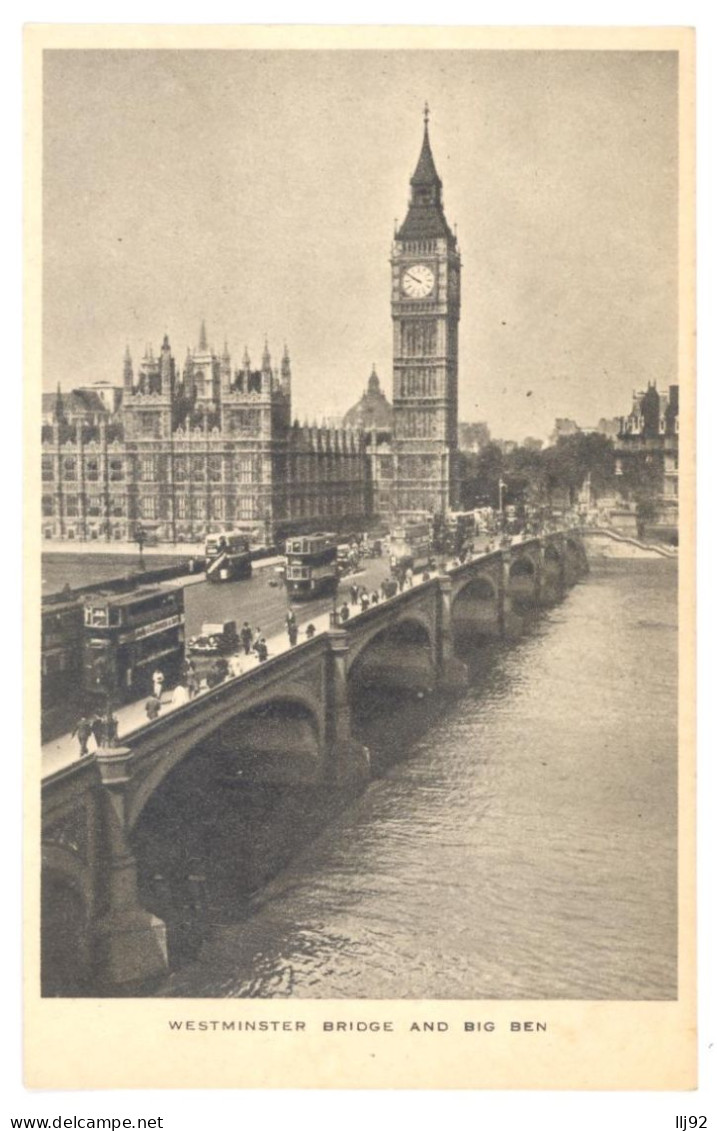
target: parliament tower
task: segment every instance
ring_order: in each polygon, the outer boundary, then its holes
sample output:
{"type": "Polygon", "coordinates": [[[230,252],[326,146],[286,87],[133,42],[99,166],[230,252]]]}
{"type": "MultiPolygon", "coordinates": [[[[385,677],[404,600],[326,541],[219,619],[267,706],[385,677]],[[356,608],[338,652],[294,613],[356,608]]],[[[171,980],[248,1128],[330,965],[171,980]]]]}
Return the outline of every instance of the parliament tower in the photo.
{"type": "Polygon", "coordinates": [[[411,194],[407,216],[395,236],[392,251],[393,380],[395,483],[395,508],[403,518],[427,511],[443,514],[457,505],[458,489],[457,441],[458,437],[457,381],[458,377],[458,325],[460,313],[460,260],[456,237],[443,214],[442,183],[436,169],[429,140],[428,109],[426,105],[422,149],[411,182],[411,194]]]}

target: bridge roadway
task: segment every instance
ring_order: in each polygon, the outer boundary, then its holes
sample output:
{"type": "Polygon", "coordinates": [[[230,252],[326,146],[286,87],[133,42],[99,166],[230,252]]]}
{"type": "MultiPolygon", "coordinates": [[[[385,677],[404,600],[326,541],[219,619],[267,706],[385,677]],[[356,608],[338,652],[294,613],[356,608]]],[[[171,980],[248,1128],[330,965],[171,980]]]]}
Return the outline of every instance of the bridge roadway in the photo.
{"type": "Polygon", "coordinates": [[[356,612],[338,628],[325,611],[317,616],[307,608],[302,623],[313,620],[317,635],[290,648],[285,632],[269,639],[270,659],[241,658],[245,671],[183,705],[164,704],[159,720],[148,722],[139,703],[121,710],[118,744],[82,758],[66,742],[43,753],[43,943],[67,950],[77,970],[91,970],[93,988],[135,983],[166,969],[167,958],[164,925],[141,906],[137,889],[137,868],[131,837],[146,805],[174,768],[200,749],[237,779],[287,785],[329,785],[358,788],[370,774],[369,752],[353,739],[351,711],[363,688],[374,685],[421,694],[438,689],[455,692],[466,686],[466,669],[456,652],[486,637],[520,636],[528,611],[555,603],[588,569],[580,537],[569,531],[512,541],[510,547],[478,554],[462,565],[455,564],[362,613],[356,612]]]}

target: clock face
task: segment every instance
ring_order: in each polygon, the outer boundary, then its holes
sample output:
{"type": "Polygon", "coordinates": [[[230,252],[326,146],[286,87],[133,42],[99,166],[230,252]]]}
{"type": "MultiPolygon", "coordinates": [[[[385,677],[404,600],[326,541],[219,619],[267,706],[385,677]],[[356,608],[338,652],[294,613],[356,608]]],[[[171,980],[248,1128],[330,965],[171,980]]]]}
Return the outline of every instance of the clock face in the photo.
{"type": "Polygon", "coordinates": [[[402,289],[405,295],[410,298],[425,298],[433,289],[435,280],[432,269],[424,264],[415,264],[405,269],[402,276],[401,283],[402,289]]]}

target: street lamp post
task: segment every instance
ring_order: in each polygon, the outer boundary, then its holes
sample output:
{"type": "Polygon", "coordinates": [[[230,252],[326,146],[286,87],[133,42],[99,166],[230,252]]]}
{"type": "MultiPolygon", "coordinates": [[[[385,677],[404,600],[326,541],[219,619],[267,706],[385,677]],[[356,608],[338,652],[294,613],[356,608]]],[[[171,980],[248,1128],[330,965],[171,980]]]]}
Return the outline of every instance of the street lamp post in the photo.
{"type": "Polygon", "coordinates": [[[501,525],[502,527],[504,523],[504,497],[505,483],[500,476],[498,485],[499,499],[499,510],[501,525]]]}
{"type": "Polygon", "coordinates": [[[144,529],[140,523],[137,523],[135,530],[135,535],[134,540],[139,548],[139,564],[141,571],[145,568],[143,556],[143,548],[146,541],[147,535],[144,529]]]}

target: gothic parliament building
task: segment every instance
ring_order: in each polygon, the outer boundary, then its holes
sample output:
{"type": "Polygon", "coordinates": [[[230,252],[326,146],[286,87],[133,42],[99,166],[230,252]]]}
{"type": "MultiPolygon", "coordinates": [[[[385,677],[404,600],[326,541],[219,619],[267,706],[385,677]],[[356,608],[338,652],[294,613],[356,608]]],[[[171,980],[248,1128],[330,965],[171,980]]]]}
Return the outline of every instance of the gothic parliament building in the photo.
{"type": "Polygon", "coordinates": [[[374,369],[362,400],[345,415],[343,427],[300,426],[291,416],[291,363],[286,349],[277,368],[265,343],[261,366],[254,368],[246,349],[240,365],[234,366],[226,347],[220,354],[210,348],[203,323],[196,348],[178,365],[166,334],[158,356],[148,347],[136,373],[128,350],[125,355],[121,386],[108,382],[43,396],[42,463],[42,527],[45,540],[132,541],[140,528],[158,542],[196,542],[210,532],[255,523],[259,537],[274,541],[295,530],[346,529],[375,518],[390,522],[443,513],[458,504],[457,438],[458,326],[460,310],[460,259],[456,237],[444,217],[441,183],[431,151],[426,107],[422,150],[413,176],[407,216],[395,234],[392,250],[393,406],[384,397],[374,369]]]}

